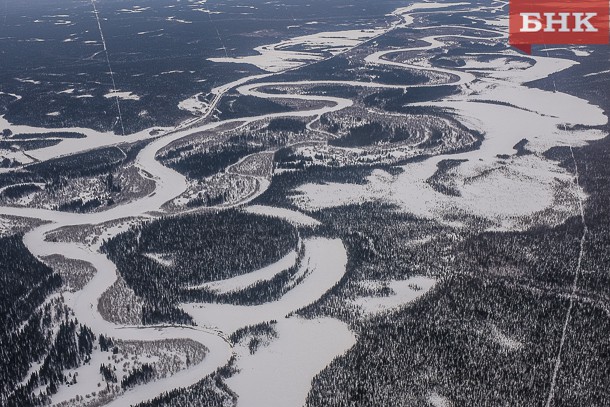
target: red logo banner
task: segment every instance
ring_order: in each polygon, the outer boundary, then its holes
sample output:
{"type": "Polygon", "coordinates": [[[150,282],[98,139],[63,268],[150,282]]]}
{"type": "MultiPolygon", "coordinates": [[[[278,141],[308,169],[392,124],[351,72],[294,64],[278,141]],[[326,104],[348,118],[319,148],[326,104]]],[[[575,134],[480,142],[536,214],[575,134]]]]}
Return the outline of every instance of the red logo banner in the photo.
{"type": "Polygon", "coordinates": [[[509,7],[509,42],[512,46],[530,54],[532,44],[608,44],[610,40],[609,18],[610,12],[610,4],[608,0],[510,0],[509,7]]]}

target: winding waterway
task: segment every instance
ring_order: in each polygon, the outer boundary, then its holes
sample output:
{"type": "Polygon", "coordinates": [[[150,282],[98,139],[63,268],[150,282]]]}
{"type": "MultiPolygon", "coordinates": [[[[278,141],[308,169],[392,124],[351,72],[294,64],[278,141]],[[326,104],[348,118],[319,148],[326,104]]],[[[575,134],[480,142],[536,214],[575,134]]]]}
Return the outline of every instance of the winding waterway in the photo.
{"type": "MultiPolygon", "coordinates": [[[[56,254],[90,263],[97,271],[92,280],[81,290],[75,293],[64,293],[66,304],[73,309],[80,323],[90,326],[94,332],[124,340],[149,341],[167,339],[188,339],[201,343],[209,350],[202,363],[184,370],[170,377],[140,386],[120,396],[108,405],[124,406],[148,400],[166,391],[195,384],[227,363],[236,351],[226,338],[232,331],[243,326],[280,318],[306,305],[314,302],[337,282],[345,272],[346,255],[342,242],[319,239],[305,242],[311,270],[304,282],[277,302],[258,307],[242,307],[212,304],[190,304],[185,306],[199,324],[195,327],[185,326],[125,326],[108,322],[99,314],[97,304],[100,297],[117,279],[117,267],[103,254],[99,253],[99,246],[45,241],[46,233],[68,226],[97,225],[130,217],[150,217],[152,213],[162,213],[164,204],[182,195],[190,186],[184,176],[165,166],[155,159],[156,154],[171,143],[200,131],[210,131],[231,123],[249,123],[281,117],[316,117],[353,106],[353,101],[345,98],[298,94],[265,93],[264,89],[275,86],[341,85],[355,87],[404,89],[452,85],[467,86],[477,79],[476,74],[457,69],[438,68],[391,61],[387,59],[388,55],[404,52],[421,52],[444,47],[443,38],[479,40],[483,37],[445,34],[424,37],[425,46],[379,51],[366,57],[366,63],[448,74],[456,80],[448,83],[408,85],[396,85],[351,81],[309,81],[249,83],[272,75],[258,75],[242,79],[218,88],[208,113],[212,111],[225,92],[235,89],[242,94],[268,99],[281,99],[312,102],[322,102],[325,106],[296,112],[278,113],[220,121],[201,125],[201,119],[185,122],[173,131],[148,144],[136,157],[136,165],[151,175],[155,182],[155,191],[147,196],[102,212],[79,214],[32,208],[2,207],[0,213],[8,215],[39,219],[48,222],[24,235],[24,244],[38,258],[56,254]]],[[[337,338],[335,342],[326,334],[316,346],[333,343],[328,352],[320,354],[308,374],[312,375],[355,343],[355,338],[346,325],[336,320],[321,319],[318,323],[325,329],[315,329],[310,323],[294,317],[280,323],[280,332],[300,332],[300,338],[311,338],[304,333],[308,330],[321,335],[325,330],[337,338]]],[[[248,401],[256,403],[257,392],[245,383],[256,378],[256,359],[243,359],[244,376],[229,381],[247,406],[248,401]]],[[[310,380],[299,384],[297,393],[287,395],[283,401],[303,404],[311,378],[305,377],[310,380]]],[[[541,73],[545,75],[565,68],[565,64],[547,65],[552,59],[533,58],[549,69],[541,73]]],[[[440,157],[421,164],[426,167],[424,173],[434,172],[440,157]]],[[[285,334],[293,349],[299,349],[299,335],[285,334]]],[[[492,32],[496,38],[506,38],[503,31],[479,30],[492,32]]],[[[477,154],[463,153],[459,158],[474,159],[477,154]]],[[[262,372],[263,383],[273,379],[262,372]]],[[[405,21],[412,21],[411,14],[404,14],[405,21]]],[[[259,189],[265,188],[268,184],[259,183],[259,189]]],[[[76,145],[70,152],[79,150],[76,145]]],[[[540,71],[540,65],[533,69],[540,71]]],[[[278,217],[285,212],[278,211],[278,217]]]]}

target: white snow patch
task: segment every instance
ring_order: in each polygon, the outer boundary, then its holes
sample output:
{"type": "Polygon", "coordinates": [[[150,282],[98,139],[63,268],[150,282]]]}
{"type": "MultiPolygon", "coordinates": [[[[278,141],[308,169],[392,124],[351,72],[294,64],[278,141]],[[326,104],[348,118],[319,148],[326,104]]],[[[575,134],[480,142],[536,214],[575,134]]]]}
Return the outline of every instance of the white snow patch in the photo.
{"type": "Polygon", "coordinates": [[[209,107],[209,103],[201,99],[202,93],[199,93],[191,97],[182,101],[178,105],[179,109],[190,112],[195,115],[203,114],[207,111],[209,107]]]}
{"type": "Polygon", "coordinates": [[[117,97],[122,100],[130,100],[135,101],[140,100],[140,96],[136,95],[131,92],[121,92],[117,91],[117,92],[112,91],[104,95],[105,98],[113,98],[117,97]]]}
{"type": "Polygon", "coordinates": [[[585,73],[584,77],[590,77],[605,74],[610,73],[610,70],[604,70],[606,71],[602,71],[586,74],[585,73]]]}
{"type": "Polygon", "coordinates": [[[310,226],[317,226],[322,224],[319,221],[304,214],[303,213],[288,209],[275,207],[258,205],[254,205],[245,208],[245,211],[250,213],[269,216],[280,218],[297,225],[310,226]]]}
{"type": "Polygon", "coordinates": [[[142,35],[154,33],[158,33],[164,31],[163,27],[162,29],[154,30],[150,31],[146,31],[138,32],[137,35],[142,35]]]}
{"type": "Polygon", "coordinates": [[[428,403],[434,407],[452,407],[453,403],[447,398],[441,395],[436,392],[432,392],[428,397],[428,403]]]}
{"type": "Polygon", "coordinates": [[[304,36],[300,36],[273,44],[260,46],[254,49],[259,55],[231,58],[209,58],[210,61],[222,63],[242,63],[251,64],[269,72],[276,72],[297,67],[309,62],[323,59],[326,52],[336,55],[349,49],[384,32],[384,29],[365,29],[361,30],[350,30],[330,32],[323,32],[304,36]]]}
{"type": "Polygon", "coordinates": [[[370,287],[378,288],[387,287],[394,293],[388,296],[376,297],[360,297],[351,302],[361,308],[366,315],[375,315],[380,313],[397,309],[416,300],[434,287],[436,280],[422,276],[417,276],[404,280],[397,280],[386,282],[382,282],[366,281],[365,284],[370,287]]]}
{"type": "Polygon", "coordinates": [[[18,100],[22,99],[22,96],[16,94],[4,92],[0,91],[0,95],[5,95],[10,96],[18,100]]]}
{"type": "Polygon", "coordinates": [[[514,339],[508,336],[499,330],[496,326],[492,324],[490,330],[491,328],[491,335],[493,340],[505,348],[511,351],[515,351],[521,349],[524,345],[519,341],[514,339]]]}
{"type": "Polygon", "coordinates": [[[166,20],[167,21],[175,22],[185,24],[192,24],[192,21],[185,20],[176,18],[175,16],[169,16],[171,17],[167,17],[166,20]]]}
{"type": "Polygon", "coordinates": [[[124,8],[116,11],[123,13],[141,13],[143,12],[152,9],[149,7],[134,6],[130,9],[124,8]]]}
{"type": "Polygon", "coordinates": [[[267,266],[249,273],[231,278],[189,287],[189,289],[208,289],[220,294],[242,290],[258,282],[269,281],[278,274],[288,269],[294,265],[298,257],[298,252],[295,250],[290,252],[282,258],[276,262],[267,266]]]}
{"type": "Polygon", "coordinates": [[[167,267],[171,267],[174,265],[173,261],[162,254],[156,253],[144,253],[143,255],[148,258],[162,265],[167,267]]]}
{"type": "Polygon", "coordinates": [[[42,83],[39,81],[30,79],[14,78],[17,81],[22,83],[26,83],[38,85],[42,83]]]}

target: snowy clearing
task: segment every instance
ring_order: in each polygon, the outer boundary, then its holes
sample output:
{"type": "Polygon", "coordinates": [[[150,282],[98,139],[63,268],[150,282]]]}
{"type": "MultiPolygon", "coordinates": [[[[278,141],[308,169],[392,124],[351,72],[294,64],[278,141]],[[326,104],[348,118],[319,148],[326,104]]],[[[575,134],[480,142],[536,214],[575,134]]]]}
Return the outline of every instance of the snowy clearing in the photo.
{"type": "Polygon", "coordinates": [[[352,30],[318,33],[294,38],[273,44],[260,46],[254,49],[258,55],[239,57],[209,58],[211,62],[226,63],[243,63],[250,64],[269,72],[278,72],[297,67],[307,63],[323,59],[326,52],[334,55],[343,52],[385,32],[384,29],[365,29],[361,30],[352,30]]]}
{"type": "Polygon", "coordinates": [[[434,287],[436,281],[430,278],[421,276],[417,276],[401,281],[379,282],[365,282],[367,286],[373,286],[370,288],[388,288],[392,291],[391,295],[378,297],[361,297],[356,299],[351,303],[361,308],[366,316],[372,316],[383,312],[392,311],[416,300],[434,287]]]}
{"type": "Polygon", "coordinates": [[[245,207],[245,211],[250,213],[269,216],[281,218],[296,225],[307,226],[312,226],[310,227],[321,225],[319,221],[308,216],[300,212],[282,208],[268,206],[256,205],[245,207]]]}
{"type": "Polygon", "coordinates": [[[258,282],[264,281],[268,281],[278,274],[294,265],[298,257],[298,253],[295,249],[286,255],[278,261],[272,264],[257,270],[236,277],[188,287],[190,289],[207,289],[219,294],[242,290],[258,282]]]}

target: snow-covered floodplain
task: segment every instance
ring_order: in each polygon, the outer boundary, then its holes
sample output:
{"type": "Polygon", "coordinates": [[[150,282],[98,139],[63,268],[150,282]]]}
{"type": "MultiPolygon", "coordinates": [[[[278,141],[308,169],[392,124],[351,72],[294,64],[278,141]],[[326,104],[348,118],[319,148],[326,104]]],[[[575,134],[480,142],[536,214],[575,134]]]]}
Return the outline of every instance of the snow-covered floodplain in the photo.
{"type": "Polygon", "coordinates": [[[293,316],[287,319],[287,315],[314,302],[339,281],[345,272],[347,257],[342,241],[319,238],[305,240],[305,253],[299,273],[306,277],[303,281],[276,301],[254,306],[235,306],[227,304],[185,304],[181,308],[192,315],[199,325],[213,327],[226,333],[233,332],[242,327],[251,326],[270,321],[279,321],[274,326],[278,335],[252,354],[247,345],[241,344],[236,347],[237,358],[235,364],[238,372],[227,380],[227,384],[239,395],[238,406],[300,406],[304,405],[313,377],[336,357],[342,355],[355,344],[356,337],[343,322],[329,318],[319,318],[308,320],[293,316]]]}
{"type": "MultiPolygon", "coordinates": [[[[55,229],[57,225],[52,223],[43,226],[25,235],[24,242],[30,251],[39,257],[60,253],[68,258],[80,260],[90,263],[98,271],[83,289],[75,293],[64,293],[64,299],[67,306],[74,310],[76,318],[94,331],[117,339],[139,341],[154,341],[180,338],[193,340],[204,345],[209,351],[202,363],[194,365],[167,378],[155,381],[153,385],[140,386],[127,392],[110,405],[122,406],[138,403],[175,388],[194,384],[227,362],[232,354],[229,343],[217,331],[196,327],[178,327],[168,326],[132,327],[116,325],[103,319],[98,310],[97,303],[101,295],[116,281],[117,273],[115,265],[104,255],[98,252],[96,245],[92,248],[72,243],[57,243],[44,241],[44,237],[47,232],[55,229]]],[[[82,387],[60,392],[53,397],[54,404],[69,399],[77,393],[84,394],[82,387]]],[[[99,365],[88,364],[77,369],[79,376],[87,377],[94,374],[99,375],[99,365]]]]}
{"type": "MultiPolygon", "coordinates": [[[[530,66],[516,65],[512,69],[479,72],[475,70],[442,70],[460,77],[459,83],[466,84],[461,95],[448,98],[440,102],[422,104],[442,107],[456,112],[464,124],[483,133],[484,139],[479,149],[463,153],[440,155],[421,162],[405,165],[403,173],[395,177],[381,171],[375,171],[364,185],[336,183],[304,185],[296,190],[300,193],[293,201],[302,209],[313,210],[360,202],[380,200],[397,204],[405,211],[422,217],[439,219],[457,213],[477,215],[492,220],[495,228],[514,229],[524,225],[523,218],[546,210],[555,212],[554,223],[560,223],[577,211],[577,197],[583,192],[571,182],[572,175],[557,163],[542,156],[543,152],[554,146],[579,146],[587,141],[602,138],[603,132],[596,130],[582,130],[568,131],[566,126],[599,126],[607,123],[608,119],[600,108],[574,96],[526,87],[526,83],[568,68],[575,63],[569,60],[545,57],[528,57],[534,64],[530,66]],[[464,160],[459,166],[452,170],[452,186],[458,190],[460,196],[450,196],[437,191],[427,182],[436,172],[442,160],[464,160]],[[528,140],[527,147],[533,154],[517,157],[514,146],[524,139],[528,140]]],[[[387,52],[381,51],[368,57],[369,61],[381,64],[402,65],[412,68],[417,66],[386,61],[383,56],[403,50],[394,50],[387,52]]],[[[444,46],[439,35],[425,38],[431,45],[420,49],[444,46]]],[[[496,63],[503,61],[505,56],[499,54],[496,63]]],[[[473,38],[455,34],[452,38],[473,38]]]]}
{"type": "Polygon", "coordinates": [[[304,406],[313,378],[336,357],[342,355],[356,343],[356,338],[345,323],[329,318],[320,318],[311,320],[295,317],[279,320],[275,326],[278,336],[267,345],[260,347],[253,355],[246,345],[236,346],[237,358],[236,366],[240,371],[227,380],[227,385],[239,395],[237,406],[295,407],[304,406]]]}
{"type": "Polygon", "coordinates": [[[59,144],[52,146],[28,152],[28,154],[37,160],[43,161],[59,157],[91,150],[98,148],[144,140],[150,138],[151,131],[157,131],[166,132],[172,130],[171,128],[156,127],[125,136],[117,135],[111,132],[102,132],[87,128],[74,127],[58,128],[51,128],[37,127],[25,125],[15,125],[7,121],[4,116],[0,116],[0,128],[5,129],[10,128],[16,134],[49,134],[66,132],[83,134],[85,138],[73,138],[63,139],[59,144]]]}
{"type": "Polygon", "coordinates": [[[227,333],[231,333],[242,327],[254,325],[272,320],[280,320],[290,313],[313,303],[337,283],[345,273],[345,267],[347,263],[347,255],[342,242],[337,239],[313,238],[304,241],[305,253],[301,266],[303,273],[306,277],[303,281],[276,301],[254,306],[238,306],[227,304],[205,304],[191,303],[182,305],[182,309],[191,315],[199,325],[211,327],[227,333]]]}
{"type": "Polygon", "coordinates": [[[550,113],[557,113],[554,102],[550,103],[556,94],[547,92],[547,103],[537,106],[550,106],[550,112],[538,113],[502,105],[456,101],[439,102],[435,105],[455,109],[470,126],[485,132],[485,138],[480,149],[464,153],[437,156],[421,162],[403,166],[404,172],[395,177],[381,171],[374,172],[368,179],[368,183],[360,185],[330,183],[325,185],[309,184],[298,189],[302,194],[294,202],[306,209],[336,206],[353,202],[381,199],[397,204],[405,211],[424,217],[442,219],[446,214],[457,213],[473,214],[490,219],[503,228],[513,228],[520,218],[548,209],[563,213],[557,219],[558,223],[575,213],[577,207],[575,197],[580,193],[571,182],[572,175],[555,162],[542,157],[541,153],[556,145],[581,145],[586,141],[603,137],[603,132],[594,130],[568,132],[562,129],[563,123],[572,124],[597,125],[604,123],[606,119],[601,110],[580,99],[565,98],[576,112],[555,117],[550,113]],[[453,171],[453,184],[460,192],[460,196],[449,196],[436,191],[427,181],[437,170],[439,162],[450,159],[464,161],[453,171]],[[523,138],[530,141],[526,147],[535,154],[516,157],[514,147],[523,138]],[[557,201],[557,191],[562,191],[563,201],[557,201]],[[510,160],[499,160],[500,155],[511,156],[510,160]]]}
{"type": "Polygon", "coordinates": [[[404,280],[397,280],[386,282],[365,281],[361,284],[371,288],[379,288],[386,287],[392,291],[388,296],[360,297],[352,301],[352,303],[362,309],[363,313],[367,316],[375,315],[384,312],[395,310],[416,300],[434,287],[436,281],[430,278],[421,276],[417,276],[404,280]]]}
{"type": "Polygon", "coordinates": [[[368,29],[364,30],[352,30],[324,32],[293,38],[273,44],[257,47],[253,50],[259,55],[239,57],[209,58],[211,62],[226,63],[244,63],[253,65],[265,71],[272,72],[279,72],[298,67],[304,64],[322,60],[327,52],[334,55],[352,48],[367,40],[384,33],[386,29],[368,29]]]}

